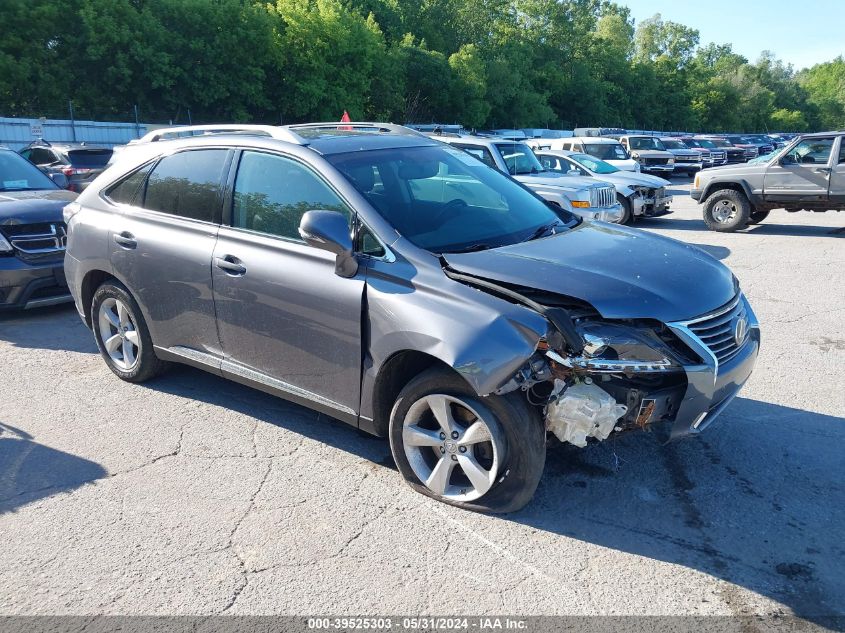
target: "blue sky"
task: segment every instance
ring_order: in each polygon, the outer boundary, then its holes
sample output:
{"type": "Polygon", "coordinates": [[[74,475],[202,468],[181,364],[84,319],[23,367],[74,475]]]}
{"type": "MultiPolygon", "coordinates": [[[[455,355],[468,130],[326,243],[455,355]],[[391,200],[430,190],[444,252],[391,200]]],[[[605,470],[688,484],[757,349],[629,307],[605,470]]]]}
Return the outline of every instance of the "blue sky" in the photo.
{"type": "Polygon", "coordinates": [[[637,23],[659,12],[663,19],[681,23],[699,30],[701,43],[732,44],[733,50],[754,62],[762,50],[771,50],[777,57],[799,69],[830,60],[839,55],[845,55],[845,0],[617,0],[618,4],[629,7],[637,23]]]}

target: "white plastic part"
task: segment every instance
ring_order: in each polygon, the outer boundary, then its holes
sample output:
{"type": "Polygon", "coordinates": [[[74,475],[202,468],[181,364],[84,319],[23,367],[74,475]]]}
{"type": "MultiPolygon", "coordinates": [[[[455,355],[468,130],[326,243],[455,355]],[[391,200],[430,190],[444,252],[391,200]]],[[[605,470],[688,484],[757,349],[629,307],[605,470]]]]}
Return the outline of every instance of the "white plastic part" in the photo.
{"type": "Polygon", "coordinates": [[[567,388],[563,381],[556,380],[554,392],[558,397],[547,406],[546,423],[548,430],[552,432],[563,442],[568,442],[576,446],[585,447],[589,436],[600,440],[606,439],[614,429],[618,419],[625,415],[627,407],[617,403],[611,395],[594,384],[580,383],[567,388]]]}

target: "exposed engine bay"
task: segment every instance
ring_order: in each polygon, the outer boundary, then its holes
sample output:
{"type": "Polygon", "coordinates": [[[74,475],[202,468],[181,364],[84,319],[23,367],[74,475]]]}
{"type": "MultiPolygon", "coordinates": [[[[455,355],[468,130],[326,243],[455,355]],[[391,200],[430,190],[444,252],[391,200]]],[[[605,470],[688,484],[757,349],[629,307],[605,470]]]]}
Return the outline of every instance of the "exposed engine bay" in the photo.
{"type": "Polygon", "coordinates": [[[451,277],[536,310],[548,319],[550,326],[547,336],[540,340],[534,354],[511,378],[494,393],[499,395],[521,390],[531,404],[541,409],[548,431],[562,441],[584,448],[590,438],[602,442],[614,433],[647,428],[656,423],[673,420],[688,387],[684,365],[701,361],[689,356],[693,353],[664,325],[655,321],[638,320],[621,322],[604,320],[592,307],[564,298],[522,288],[518,289],[449,271],[451,277]]]}

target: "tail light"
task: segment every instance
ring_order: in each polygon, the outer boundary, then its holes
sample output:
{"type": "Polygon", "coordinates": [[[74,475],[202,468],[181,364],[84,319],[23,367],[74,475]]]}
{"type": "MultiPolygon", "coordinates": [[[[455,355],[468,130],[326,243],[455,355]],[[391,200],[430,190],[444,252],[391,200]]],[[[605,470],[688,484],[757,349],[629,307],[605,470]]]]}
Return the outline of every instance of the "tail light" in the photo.
{"type": "Polygon", "coordinates": [[[63,168],[62,172],[65,176],[70,177],[74,175],[85,175],[89,173],[94,170],[87,168],[77,168],[68,166],[63,168]]]}

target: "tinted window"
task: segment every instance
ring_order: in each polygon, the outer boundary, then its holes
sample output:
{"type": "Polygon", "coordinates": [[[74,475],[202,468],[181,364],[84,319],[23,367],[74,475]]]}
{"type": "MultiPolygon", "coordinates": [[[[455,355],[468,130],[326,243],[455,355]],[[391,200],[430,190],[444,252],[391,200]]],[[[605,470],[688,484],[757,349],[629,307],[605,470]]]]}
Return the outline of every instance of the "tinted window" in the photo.
{"type": "Polygon", "coordinates": [[[56,158],[52,151],[41,148],[33,148],[28,158],[32,162],[37,165],[44,165],[56,162],[56,158]]]}
{"type": "Polygon", "coordinates": [[[629,156],[621,144],[609,143],[600,144],[594,143],[585,145],[583,151],[587,154],[603,160],[626,160],[629,156]]]}
{"type": "Polygon", "coordinates": [[[101,149],[93,150],[73,150],[67,153],[72,165],[84,168],[102,168],[107,164],[113,153],[111,149],[101,149]]]}
{"type": "Polygon", "coordinates": [[[207,221],[215,221],[219,213],[221,185],[228,151],[220,149],[185,151],[165,157],[157,164],[149,178],[144,201],[144,207],[151,210],[159,211],[186,218],[207,221]]]}
{"type": "Polygon", "coordinates": [[[845,163],[845,137],[843,137],[840,141],[839,165],[845,163]]]}
{"type": "MultiPolygon", "coordinates": [[[[298,229],[301,219],[305,212],[315,209],[324,209],[338,211],[349,217],[350,213],[346,206],[328,185],[309,169],[295,161],[275,155],[256,152],[245,152],[241,159],[235,185],[233,216],[233,226],[301,241],[298,229]]],[[[367,179],[370,191],[376,186],[374,169],[369,165],[367,170],[362,170],[358,178],[367,179]]]]}
{"type": "Polygon", "coordinates": [[[457,145],[468,153],[477,158],[489,167],[496,168],[496,165],[493,157],[489,150],[483,147],[479,147],[462,145],[457,145]]]}
{"type": "Polygon", "coordinates": [[[500,153],[508,168],[509,173],[513,175],[521,175],[534,173],[541,170],[542,166],[530,148],[526,145],[522,143],[496,143],[496,146],[500,153]]]}
{"type": "Polygon", "coordinates": [[[137,204],[140,199],[140,194],[144,183],[152,165],[150,164],[125,177],[107,191],[106,195],[113,202],[133,205],[137,204]]]}

